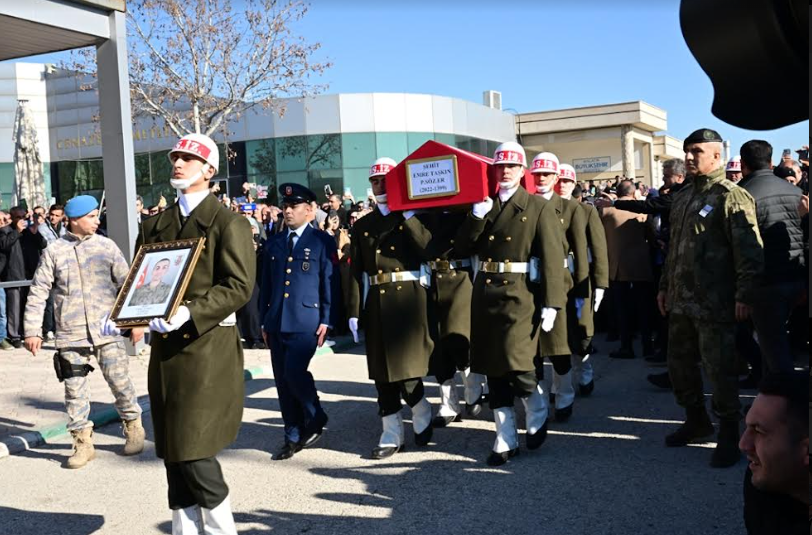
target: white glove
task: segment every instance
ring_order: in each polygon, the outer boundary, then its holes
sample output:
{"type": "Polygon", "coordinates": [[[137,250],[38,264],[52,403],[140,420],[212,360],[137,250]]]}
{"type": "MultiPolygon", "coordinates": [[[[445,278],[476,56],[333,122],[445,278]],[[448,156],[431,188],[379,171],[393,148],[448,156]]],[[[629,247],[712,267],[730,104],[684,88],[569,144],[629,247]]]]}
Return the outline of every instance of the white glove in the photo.
{"type": "Polygon", "coordinates": [[[121,336],[121,331],[114,322],[109,320],[109,313],[102,318],[100,325],[100,334],[104,337],[117,336],[121,336]]]}
{"type": "Polygon", "coordinates": [[[594,291],[594,304],[593,308],[594,312],[597,312],[604,297],[605,289],[601,288],[596,288],[594,291]]]}
{"type": "Polygon", "coordinates": [[[577,316],[578,319],[581,319],[582,315],[582,310],[584,306],[585,302],[585,298],[575,298],[575,304],[577,316]]]}
{"type": "Polygon", "coordinates": [[[484,219],[486,215],[490,212],[493,206],[493,200],[489,197],[481,202],[473,204],[472,211],[473,216],[479,219],[484,219]]]}
{"type": "Polygon", "coordinates": [[[553,328],[557,314],[557,309],[548,307],[544,307],[541,312],[541,316],[542,320],[541,328],[546,332],[550,332],[553,328]]]}
{"type": "Polygon", "coordinates": [[[354,343],[359,343],[358,328],[358,318],[349,318],[348,325],[349,323],[349,328],[352,334],[354,343]]]}
{"type": "Polygon", "coordinates": [[[150,330],[160,333],[168,333],[177,330],[191,318],[189,309],[185,306],[180,306],[174,316],[168,322],[161,318],[154,318],[149,324],[150,330]]]}
{"type": "Polygon", "coordinates": [[[407,210],[403,212],[404,221],[405,220],[407,220],[414,216],[416,213],[416,211],[414,210],[407,210]]]}

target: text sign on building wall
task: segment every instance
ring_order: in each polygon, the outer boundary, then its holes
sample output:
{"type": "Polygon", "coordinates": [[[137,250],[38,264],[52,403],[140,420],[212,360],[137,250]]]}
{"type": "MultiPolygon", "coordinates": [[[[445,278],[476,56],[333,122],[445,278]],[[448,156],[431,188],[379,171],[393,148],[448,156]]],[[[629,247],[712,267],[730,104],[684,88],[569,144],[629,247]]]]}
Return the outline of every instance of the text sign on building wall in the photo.
{"type": "Polygon", "coordinates": [[[572,164],[577,174],[586,173],[597,173],[608,172],[611,167],[611,157],[608,156],[604,157],[599,157],[578,159],[574,159],[572,164]]]}
{"type": "Polygon", "coordinates": [[[408,196],[410,200],[455,195],[459,193],[459,181],[456,155],[450,155],[407,161],[408,196]]]}

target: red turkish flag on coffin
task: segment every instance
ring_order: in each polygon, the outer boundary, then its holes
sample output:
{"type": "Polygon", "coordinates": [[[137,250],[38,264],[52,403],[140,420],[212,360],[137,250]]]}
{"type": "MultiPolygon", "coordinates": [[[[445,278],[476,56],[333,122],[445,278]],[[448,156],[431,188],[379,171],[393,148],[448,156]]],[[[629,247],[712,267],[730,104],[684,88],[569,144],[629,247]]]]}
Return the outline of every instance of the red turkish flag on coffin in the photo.
{"type": "MultiPolygon", "coordinates": [[[[498,188],[492,159],[434,141],[427,141],[386,174],[386,187],[389,207],[394,210],[420,209],[477,203],[486,197],[495,194],[498,188]]],[[[522,185],[531,192],[535,192],[535,186],[531,174],[526,170],[522,185]]]]}

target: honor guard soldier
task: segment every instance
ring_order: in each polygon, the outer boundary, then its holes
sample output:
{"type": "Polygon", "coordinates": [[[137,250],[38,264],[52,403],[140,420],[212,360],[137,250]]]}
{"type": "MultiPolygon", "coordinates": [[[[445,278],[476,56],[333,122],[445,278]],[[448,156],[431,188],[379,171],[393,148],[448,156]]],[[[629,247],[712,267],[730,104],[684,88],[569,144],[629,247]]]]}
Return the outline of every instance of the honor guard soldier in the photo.
{"type": "Polygon", "coordinates": [[[726,178],[732,182],[737,183],[743,178],[741,158],[738,154],[730,159],[727,163],[725,168],[725,172],[726,178]]]}
{"type": "Polygon", "coordinates": [[[387,202],[385,175],[397,165],[391,158],[379,158],[371,167],[369,179],[377,204],[374,211],[360,219],[354,224],[350,252],[351,274],[348,300],[349,328],[357,342],[359,316],[363,319],[366,336],[366,350],[369,376],[375,383],[378,394],[378,403],[383,429],[378,445],[371,454],[376,459],[391,457],[404,446],[404,432],[401,411],[401,396],[412,409],[412,419],[416,445],[427,446],[432,436],[432,408],[425,396],[422,378],[427,375],[429,358],[433,348],[427,325],[427,295],[421,280],[420,258],[424,254],[415,244],[410,232],[405,228],[404,214],[390,211],[387,202]]]}
{"type": "Polygon", "coordinates": [[[460,254],[475,254],[479,256],[478,271],[473,284],[471,315],[471,350],[472,370],[487,376],[491,408],[494,412],[496,439],[487,461],[492,466],[502,465],[519,452],[519,439],[515,420],[514,397],[520,397],[526,409],[527,449],[536,449],[544,442],[547,432],[547,403],[536,377],[534,363],[540,329],[551,329],[558,311],[566,306],[566,289],[562,275],[563,251],[563,232],[553,210],[547,209],[549,202],[531,195],[521,185],[527,163],[524,149],[514,141],[498,145],[494,155],[494,167],[499,187],[498,193],[473,206],[458,232],[456,246],[460,254]]]}
{"type": "Polygon", "coordinates": [[[171,184],[178,192],[178,201],[163,212],[142,222],[137,246],[183,239],[205,238],[205,243],[177,311],[169,321],[157,317],[149,323],[152,332],[148,382],[154,431],[156,455],[164,460],[167,473],[169,505],[172,510],[172,533],[177,534],[198,533],[198,524],[204,524],[206,532],[233,535],[237,533],[232,514],[228,488],[215,455],[235,440],[242,420],[244,393],[244,359],[240,336],[236,324],[236,311],[249,301],[255,283],[256,261],[250,224],[245,218],[227,209],[209,191],[209,183],[219,168],[219,151],[213,140],[203,134],[186,134],[167,154],[172,164],[171,184]]]}
{"type": "Polygon", "coordinates": [[[594,389],[594,378],[592,362],[589,357],[594,351],[592,340],[594,333],[594,315],[598,310],[603,299],[605,291],[609,284],[609,274],[607,245],[604,227],[596,207],[571,197],[577,181],[575,169],[566,163],[559,166],[559,181],[557,185],[557,192],[562,198],[575,202],[584,215],[586,222],[587,252],[587,260],[589,267],[588,289],[589,295],[581,310],[581,315],[569,329],[568,335],[572,352],[573,382],[578,384],[579,393],[585,397],[590,395],[594,389]]]}
{"type": "Polygon", "coordinates": [[[331,321],[334,263],[337,259],[335,240],[323,231],[314,229],[308,223],[317,197],[312,191],[298,184],[282,184],[279,188],[286,231],[275,234],[266,244],[262,266],[260,311],[264,318],[262,328],[263,336],[271,352],[271,359],[284,425],[285,443],[274,458],[278,460],[288,459],[302,449],[313,446],[320,437],[328,418],[321,406],[312,374],[307,369],[318,347],[323,345],[331,321]]]}
{"type": "MultiPolygon", "coordinates": [[[[57,350],[54,361],[57,377],[65,385],[65,404],[69,418],[67,428],[73,438],[74,451],[66,463],[66,468],[81,468],[96,456],[93,441],[93,422],[88,419],[91,408],[87,374],[94,369],[90,364],[91,356],[95,357],[115,399],[115,407],[122,419],[126,440],[123,455],[139,454],[143,449],[145,433],[141,421],[141,409],[128,370],[129,361],[120,332],[108,335],[100,334],[100,320],[104,323],[129,270],[124,256],[113,241],[96,233],[99,225],[98,203],[93,196],[82,195],[73,198],[65,205],[65,214],[69,219],[69,231],[45,249],[35,272],[27,299],[24,317],[25,347],[35,355],[41,349],[43,317],[49,295],[53,295],[55,306],[55,342],[57,350]]],[[[141,329],[133,329],[130,335],[135,342],[144,335],[141,329]]]]}
{"type": "Polygon", "coordinates": [[[669,314],[668,368],[676,401],[686,410],[686,421],[665,439],[667,447],[678,447],[712,435],[714,428],[706,410],[701,371],[703,367],[712,388],[712,407],[720,422],[717,444],[710,461],[712,467],[730,467],[741,458],[738,448],[740,409],[735,341],[735,322],[745,321],[749,317],[753,290],[764,265],[763,246],[757,223],[754,199],[747,191],[726,179],[722,159],[722,138],[712,129],[699,129],[684,140],[686,172],[694,178],[674,197],[670,215],[671,229],[670,246],[657,298],[662,315],[669,314]]]}
{"type": "Polygon", "coordinates": [[[540,338],[539,351],[536,361],[538,374],[543,380],[543,357],[549,358],[553,365],[554,371],[551,389],[552,397],[555,401],[555,417],[558,422],[568,421],[572,413],[575,393],[571,375],[571,356],[574,351],[570,341],[569,332],[577,330],[577,325],[589,293],[589,269],[587,255],[586,218],[575,202],[563,198],[554,191],[560,177],[560,164],[556,155],[544,151],[534,158],[531,170],[536,182],[536,195],[545,199],[553,205],[564,234],[564,241],[563,245],[566,261],[562,267],[566,286],[569,290],[566,311],[557,315],[553,329],[549,332],[542,332],[540,338]]]}
{"type": "MultiPolygon", "coordinates": [[[[478,416],[481,410],[485,377],[470,370],[470,333],[472,278],[472,263],[470,257],[461,258],[456,254],[455,243],[456,233],[467,216],[467,211],[442,211],[435,209],[408,218],[404,224],[405,228],[410,231],[417,246],[423,249],[425,258],[431,270],[431,283],[428,290],[429,302],[428,314],[429,330],[434,342],[434,351],[431,357],[429,371],[439,382],[441,403],[437,415],[433,421],[434,427],[443,427],[462,418],[462,409],[456,391],[455,377],[457,370],[461,372],[464,389],[465,412],[469,416],[478,416]]],[[[405,211],[405,217],[411,215],[405,211]]]]}

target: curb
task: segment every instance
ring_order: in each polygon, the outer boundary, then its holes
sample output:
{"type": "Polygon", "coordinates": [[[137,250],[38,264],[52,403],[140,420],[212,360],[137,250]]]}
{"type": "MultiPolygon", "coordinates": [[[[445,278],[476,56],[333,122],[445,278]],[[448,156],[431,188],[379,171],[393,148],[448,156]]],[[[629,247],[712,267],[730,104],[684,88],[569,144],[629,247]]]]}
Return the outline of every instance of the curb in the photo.
{"type": "MultiPolygon", "coordinates": [[[[52,425],[17,435],[13,435],[0,439],[0,459],[37,447],[54,439],[68,434],[66,423],[52,425]]],[[[353,342],[351,337],[342,337],[335,340],[336,344],[331,347],[324,346],[318,349],[314,356],[322,356],[331,354],[360,345],[353,342]]],[[[89,420],[93,422],[94,427],[100,427],[120,419],[116,409],[111,407],[91,415],[89,420]]],[[[272,375],[270,366],[260,366],[244,369],[244,378],[246,382],[264,376],[272,375]]],[[[148,395],[139,397],[138,402],[142,409],[142,414],[148,413],[151,409],[148,395]]]]}

